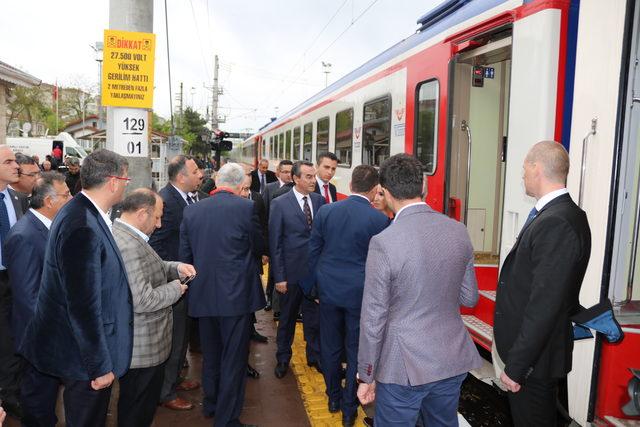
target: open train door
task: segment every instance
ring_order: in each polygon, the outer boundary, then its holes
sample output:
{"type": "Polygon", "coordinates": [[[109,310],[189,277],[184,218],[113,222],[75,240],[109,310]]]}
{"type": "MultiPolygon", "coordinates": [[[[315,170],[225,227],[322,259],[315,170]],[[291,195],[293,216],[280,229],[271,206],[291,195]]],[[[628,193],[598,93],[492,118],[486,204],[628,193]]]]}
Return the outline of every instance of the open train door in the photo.
{"type": "Polygon", "coordinates": [[[445,213],[465,223],[473,244],[480,299],[475,309],[463,309],[463,319],[474,341],[490,352],[493,342],[493,317],[500,266],[513,246],[535,200],[525,194],[522,178],[522,163],[531,146],[542,140],[560,140],[562,135],[567,25],[571,1],[533,2],[487,16],[484,21],[447,38],[450,44],[448,126],[445,191],[445,213]]]}

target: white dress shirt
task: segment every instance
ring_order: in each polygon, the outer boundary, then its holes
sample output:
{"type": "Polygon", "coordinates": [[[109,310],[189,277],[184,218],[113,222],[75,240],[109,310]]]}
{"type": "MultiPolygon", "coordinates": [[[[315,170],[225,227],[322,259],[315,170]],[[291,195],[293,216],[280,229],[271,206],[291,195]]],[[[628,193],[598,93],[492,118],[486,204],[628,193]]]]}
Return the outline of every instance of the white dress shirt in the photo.
{"type": "Polygon", "coordinates": [[[329,183],[326,183],[323,181],[317,176],[316,175],[316,179],[319,187],[320,193],[320,195],[324,198],[325,198],[324,185],[327,185],[327,193],[329,197],[330,202],[335,202],[331,194],[330,187],[329,183]]]}
{"type": "Polygon", "coordinates": [[[539,212],[550,202],[556,198],[569,192],[566,188],[561,188],[563,189],[556,190],[546,194],[537,201],[535,205],[536,210],[539,212]]]}
{"type": "Polygon", "coordinates": [[[304,214],[304,202],[303,197],[307,197],[307,203],[308,203],[312,218],[313,220],[313,207],[310,195],[306,195],[306,196],[298,192],[294,186],[292,190],[297,200],[300,207],[304,214]]]}
{"type": "Polygon", "coordinates": [[[39,220],[44,224],[46,228],[50,230],[53,221],[42,214],[30,207],[29,211],[39,220]]]}
{"type": "Polygon", "coordinates": [[[189,197],[189,195],[177,187],[175,185],[171,184],[179,193],[186,203],[189,204],[187,197],[189,197]]]}
{"type": "Polygon", "coordinates": [[[101,209],[91,198],[85,191],[81,191],[81,192],[96,208],[104,221],[111,232],[112,232],[112,222],[108,214],[101,209]]]}
{"type": "Polygon", "coordinates": [[[134,226],[124,221],[120,218],[117,218],[116,221],[126,226],[130,229],[136,234],[140,237],[146,242],[148,242],[149,238],[149,236],[144,233],[140,230],[138,229],[134,226]]]}
{"type": "Polygon", "coordinates": [[[422,205],[426,204],[427,203],[420,201],[422,202],[417,202],[409,204],[401,208],[395,215],[393,222],[395,222],[400,215],[403,210],[405,210],[405,209],[413,206],[422,205]]]}

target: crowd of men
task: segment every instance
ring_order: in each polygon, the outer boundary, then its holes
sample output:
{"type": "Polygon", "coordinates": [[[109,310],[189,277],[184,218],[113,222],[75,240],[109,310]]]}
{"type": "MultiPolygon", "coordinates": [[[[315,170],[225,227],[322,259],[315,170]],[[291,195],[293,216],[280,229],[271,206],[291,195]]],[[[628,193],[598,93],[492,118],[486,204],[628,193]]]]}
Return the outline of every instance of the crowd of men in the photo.
{"type": "MultiPolygon", "coordinates": [[[[255,312],[264,308],[279,313],[275,375],[279,379],[288,374],[296,322],[302,318],[306,348],[306,363],[324,375],[329,412],[341,412],[343,426],[355,425],[358,405],[376,402],[374,419],[366,422],[380,426],[455,426],[461,385],[468,372],[482,365],[481,358],[461,320],[460,306],[473,307],[478,299],[472,246],[465,225],[431,209],[424,201],[424,174],[419,160],[403,153],[390,157],[379,169],[363,164],[352,169],[349,195],[340,200],[332,181],[339,161],[333,153],[320,153],[316,163],[282,160],[273,174],[264,159],[254,171],[230,161],[219,170],[209,193],[201,191],[204,167],[191,157],[179,154],[168,165],[169,183],[158,192],[142,188],[125,193],[129,180],[127,159],[106,149],[92,152],[81,165],[70,160],[68,176],[41,170],[33,159],[0,146],[0,383],[3,405],[26,426],[53,426],[59,386],[63,386],[66,425],[104,426],[114,380],[119,380],[118,426],[150,426],[159,403],[173,410],[191,410],[194,404],[177,396],[177,391],[200,388],[200,382],[180,377],[189,344],[202,351],[203,414],[219,426],[240,426],[249,356],[249,341],[256,337],[255,312]],[[270,264],[266,299],[260,277],[266,264],[270,264]]],[[[538,201],[501,271],[495,314],[496,359],[501,365],[515,425],[555,425],[557,384],[571,369],[570,315],[577,309],[580,285],[589,259],[590,237],[586,216],[567,195],[568,154],[560,144],[544,141],[533,146],[524,162],[524,188],[538,201]]]]}

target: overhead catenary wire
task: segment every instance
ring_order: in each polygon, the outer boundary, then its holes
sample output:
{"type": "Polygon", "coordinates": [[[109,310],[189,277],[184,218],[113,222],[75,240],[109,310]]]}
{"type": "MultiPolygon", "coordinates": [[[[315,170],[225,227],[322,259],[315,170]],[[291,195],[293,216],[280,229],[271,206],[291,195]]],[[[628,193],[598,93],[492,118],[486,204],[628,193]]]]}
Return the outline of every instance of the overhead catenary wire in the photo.
{"type": "MultiPolygon", "coordinates": [[[[193,0],[189,0],[190,5],[195,27],[196,34],[198,41],[199,46],[201,53],[201,59],[203,67],[207,81],[210,81],[207,65],[205,61],[205,56],[203,46],[202,39],[200,35],[199,27],[197,21],[195,11],[193,4],[193,0]]],[[[208,8],[208,1],[207,6],[208,8]]]]}
{"type": "Polygon", "coordinates": [[[170,111],[171,125],[171,133],[175,135],[175,127],[172,100],[173,95],[172,91],[171,80],[171,74],[170,55],[168,23],[168,15],[167,0],[164,0],[165,24],[167,55],[168,76],[169,96],[170,111]]]}
{"type": "MultiPolygon", "coordinates": [[[[324,49],[314,60],[309,63],[309,67],[310,66],[316,63],[342,36],[372,8],[379,0],[373,0],[356,18],[352,20],[346,28],[324,49]]],[[[264,105],[269,105],[273,98],[281,96],[283,94],[296,83],[299,78],[306,73],[308,68],[306,68],[287,86],[283,89],[276,95],[268,98],[268,102],[263,102],[258,110],[261,110],[265,108],[264,105]]]]}

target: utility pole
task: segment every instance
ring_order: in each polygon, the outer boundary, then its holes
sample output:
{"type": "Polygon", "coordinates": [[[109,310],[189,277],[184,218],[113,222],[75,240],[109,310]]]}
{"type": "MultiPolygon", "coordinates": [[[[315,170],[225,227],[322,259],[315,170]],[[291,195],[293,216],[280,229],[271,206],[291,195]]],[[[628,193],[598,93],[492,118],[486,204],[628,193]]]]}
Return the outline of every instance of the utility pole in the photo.
{"type": "Polygon", "coordinates": [[[323,71],[325,75],[325,89],[328,85],[328,76],[331,71],[331,68],[332,64],[330,63],[326,63],[323,61],[322,60],[323,71]]]}
{"type": "MultiPolygon", "coordinates": [[[[134,157],[125,152],[121,152],[116,149],[116,139],[117,126],[121,124],[116,122],[116,117],[119,117],[120,110],[127,110],[120,107],[107,107],[107,139],[106,148],[117,152],[125,157],[129,164],[128,173],[131,180],[127,191],[142,187],[152,187],[152,177],[151,173],[152,163],[150,156],[150,141],[152,117],[151,110],[148,110],[146,124],[142,125],[144,131],[146,135],[146,148],[141,157],[134,157]]],[[[153,0],[110,0],[109,7],[109,29],[114,30],[136,32],[153,33],[153,0]]]]}

